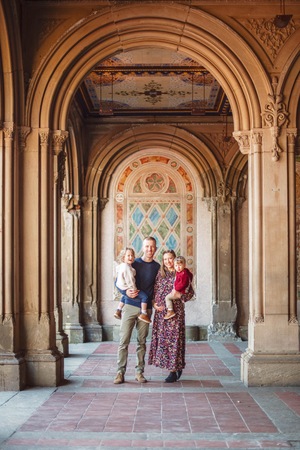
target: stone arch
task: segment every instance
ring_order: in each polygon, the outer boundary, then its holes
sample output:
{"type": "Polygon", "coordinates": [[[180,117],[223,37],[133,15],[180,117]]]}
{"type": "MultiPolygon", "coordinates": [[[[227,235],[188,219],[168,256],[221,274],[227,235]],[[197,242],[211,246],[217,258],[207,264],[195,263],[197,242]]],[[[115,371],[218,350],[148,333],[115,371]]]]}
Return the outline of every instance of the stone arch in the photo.
{"type": "Polygon", "coordinates": [[[260,114],[262,106],[259,99],[264,99],[270,91],[270,82],[261,64],[242,39],[226,25],[208,14],[190,6],[180,5],[170,5],[168,9],[156,10],[149,4],[142,4],[133,16],[130,6],[113,6],[101,13],[94,13],[65,33],[44,59],[30,85],[26,114],[27,123],[35,127],[49,127],[55,129],[65,129],[69,106],[79,84],[85,75],[101,60],[113,54],[142,46],[169,48],[190,56],[208,68],[222,86],[228,96],[233,112],[235,130],[245,130],[262,125],[260,114]],[[147,17],[147,21],[140,20],[143,16],[147,17]],[[218,30],[214,35],[210,30],[218,30]]]}
{"type": "Polygon", "coordinates": [[[12,41],[16,41],[15,35],[19,36],[19,28],[14,25],[13,23],[15,19],[11,17],[12,11],[11,7],[6,9],[6,5],[1,3],[0,8],[0,25],[1,31],[0,54],[0,68],[1,72],[0,81],[0,92],[5,92],[4,96],[1,95],[1,98],[4,103],[0,103],[0,120],[4,122],[21,123],[24,111],[24,97],[23,80],[18,76],[22,71],[22,66],[19,73],[13,69],[20,66],[21,56],[21,49],[12,45],[12,41]],[[10,52],[13,48],[16,49],[14,53],[10,52]],[[11,34],[13,29],[14,35],[11,34]]]}
{"type": "Polygon", "coordinates": [[[95,145],[95,156],[90,163],[86,179],[85,191],[88,196],[99,196],[101,198],[107,198],[111,178],[114,172],[123,159],[134,153],[144,150],[151,149],[158,147],[166,151],[176,151],[188,160],[192,166],[197,167],[199,180],[203,188],[203,193],[204,197],[216,195],[218,180],[222,179],[222,171],[217,161],[206,145],[197,137],[186,131],[172,126],[160,125],[146,125],[132,129],[132,128],[116,136],[114,140],[109,139],[108,142],[101,143],[101,147],[95,145]]]}

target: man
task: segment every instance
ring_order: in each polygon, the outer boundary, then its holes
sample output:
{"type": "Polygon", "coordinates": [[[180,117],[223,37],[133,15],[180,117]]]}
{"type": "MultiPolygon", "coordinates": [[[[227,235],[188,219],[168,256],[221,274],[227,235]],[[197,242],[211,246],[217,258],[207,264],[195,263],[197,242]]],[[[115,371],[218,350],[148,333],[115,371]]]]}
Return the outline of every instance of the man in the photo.
{"type": "MultiPolygon", "coordinates": [[[[120,329],[120,338],[118,350],[118,367],[117,374],[114,380],[114,384],[119,384],[124,383],[128,356],[128,348],[134,327],[136,327],[137,331],[136,365],[135,369],[136,373],[135,378],[137,382],[144,383],[147,381],[143,374],[145,365],[146,340],[149,330],[149,323],[143,321],[138,319],[140,312],[140,303],[134,300],[138,294],[138,290],[127,289],[126,291],[119,291],[124,295],[125,293],[128,298],[123,308],[120,329]]],[[[154,290],[154,282],[160,266],[158,262],[154,261],[154,255],[156,251],[156,240],[152,237],[146,237],[143,242],[143,254],[141,258],[137,258],[132,265],[136,271],[136,280],[137,288],[145,292],[148,296],[148,312],[151,316],[153,294],[154,290]]]]}

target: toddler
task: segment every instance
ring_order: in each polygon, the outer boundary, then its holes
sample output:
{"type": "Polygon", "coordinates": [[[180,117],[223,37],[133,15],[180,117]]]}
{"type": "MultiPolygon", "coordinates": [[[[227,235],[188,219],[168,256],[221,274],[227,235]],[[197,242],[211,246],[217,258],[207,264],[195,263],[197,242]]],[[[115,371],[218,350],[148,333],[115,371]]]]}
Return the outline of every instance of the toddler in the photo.
{"type": "MultiPolygon", "coordinates": [[[[122,262],[118,265],[117,270],[117,274],[116,285],[119,289],[124,290],[130,289],[137,290],[135,278],[136,270],[131,266],[135,259],[135,251],[131,248],[125,248],[120,255],[120,259],[122,262]]],[[[133,300],[141,301],[141,313],[137,318],[147,323],[151,323],[147,313],[147,303],[148,297],[145,292],[140,290],[137,297],[133,300]]],[[[114,318],[121,319],[122,315],[122,309],[126,301],[126,295],[124,295],[119,303],[118,307],[114,315],[114,318]]]]}
{"type": "Polygon", "coordinates": [[[186,263],[185,257],[179,256],[174,259],[174,267],[176,272],[173,290],[165,298],[167,309],[167,313],[164,317],[165,320],[168,320],[176,315],[173,308],[173,300],[180,298],[180,294],[184,294],[188,291],[190,283],[191,283],[193,278],[193,274],[189,270],[189,269],[185,267],[186,263]]]}

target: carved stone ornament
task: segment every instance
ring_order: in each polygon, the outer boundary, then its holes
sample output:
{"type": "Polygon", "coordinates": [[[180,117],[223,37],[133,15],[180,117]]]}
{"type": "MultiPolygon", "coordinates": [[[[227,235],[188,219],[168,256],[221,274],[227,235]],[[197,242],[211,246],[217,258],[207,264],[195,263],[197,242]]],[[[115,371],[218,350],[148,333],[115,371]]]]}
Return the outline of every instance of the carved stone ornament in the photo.
{"type": "Polygon", "coordinates": [[[258,324],[260,323],[264,323],[264,319],[263,315],[259,314],[257,315],[255,315],[254,319],[254,323],[258,324]]]}
{"type": "Polygon", "coordinates": [[[58,131],[54,131],[52,136],[54,152],[57,156],[63,149],[63,146],[68,137],[69,133],[67,131],[63,131],[59,130],[58,131]]]}
{"type": "Polygon", "coordinates": [[[248,28],[252,29],[261,42],[263,43],[268,53],[272,60],[274,60],[280,51],[283,46],[285,42],[296,30],[295,22],[292,19],[289,24],[284,28],[279,29],[274,25],[274,21],[269,19],[260,18],[256,19],[251,19],[244,23],[248,28]]]}
{"type": "Polygon", "coordinates": [[[63,190],[63,184],[65,176],[65,168],[66,152],[62,151],[58,154],[58,170],[57,179],[56,181],[58,185],[59,190],[62,196],[63,190]]]}
{"type": "Polygon", "coordinates": [[[4,124],[3,131],[5,140],[6,139],[10,139],[12,140],[14,136],[14,124],[9,122],[5,122],[4,124]]]}
{"type": "Polygon", "coordinates": [[[231,195],[231,190],[229,186],[223,181],[221,181],[218,186],[217,193],[218,198],[222,200],[223,203],[227,201],[229,195],[231,195]]]}
{"type": "Polygon", "coordinates": [[[39,131],[40,141],[41,145],[46,146],[47,146],[49,142],[49,139],[50,133],[48,129],[46,130],[41,130],[39,131]]]}
{"type": "Polygon", "coordinates": [[[293,316],[291,316],[289,320],[289,324],[293,324],[298,325],[299,323],[297,318],[294,314],[293,316]]]}
{"type": "MultiPolygon", "coordinates": [[[[282,101],[282,95],[274,94],[268,94],[268,102],[265,106],[264,114],[263,112],[262,115],[264,121],[264,125],[271,128],[272,136],[272,160],[275,162],[279,160],[282,150],[278,143],[278,137],[280,136],[281,128],[284,124],[288,122],[288,113],[286,110],[285,104],[282,101]]],[[[272,85],[276,87],[276,82],[272,85]]]]}
{"type": "Polygon", "coordinates": [[[239,131],[233,133],[233,137],[235,138],[238,143],[241,153],[246,155],[250,153],[250,133],[249,131],[245,131],[243,132],[239,131]]]}
{"type": "Polygon", "coordinates": [[[31,131],[31,129],[30,127],[22,126],[18,128],[19,136],[19,141],[20,147],[24,149],[26,145],[26,142],[27,138],[31,131]]]}
{"type": "Polygon", "coordinates": [[[65,207],[69,213],[73,214],[77,217],[81,216],[80,215],[81,207],[80,203],[79,198],[78,196],[73,196],[73,194],[69,193],[64,193],[62,196],[62,200],[65,207]]]}

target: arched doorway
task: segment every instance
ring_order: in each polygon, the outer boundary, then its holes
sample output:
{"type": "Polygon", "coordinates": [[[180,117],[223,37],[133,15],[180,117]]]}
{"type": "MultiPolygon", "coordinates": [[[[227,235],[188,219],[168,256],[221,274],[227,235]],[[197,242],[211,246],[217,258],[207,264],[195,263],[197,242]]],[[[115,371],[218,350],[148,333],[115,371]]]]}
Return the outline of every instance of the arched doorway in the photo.
{"type": "MultiPolygon", "coordinates": [[[[191,57],[207,68],[223,86],[230,102],[233,114],[235,135],[242,153],[248,157],[250,168],[250,215],[250,328],[249,351],[243,359],[243,380],[247,383],[260,383],[261,372],[264,382],[272,380],[273,361],[267,366],[268,355],[280,355],[279,372],[293,374],[299,345],[298,329],[294,321],[294,299],[287,281],[293,270],[293,258],[288,258],[292,250],[285,241],[278,252],[274,233],[267,232],[273,229],[275,220],[282,236],[290,235],[292,226],[285,209],[291,194],[286,167],[286,154],[278,155],[281,163],[271,166],[270,149],[276,152],[279,137],[281,147],[286,149],[288,130],[274,136],[274,115],[270,125],[262,123],[263,108],[269,93],[276,99],[268,105],[275,115],[279,92],[261,63],[260,59],[240,35],[224,22],[199,9],[183,5],[172,5],[154,10],[152,5],[144,2],[133,14],[130,5],[115,6],[93,14],[69,28],[56,42],[38,66],[29,87],[25,123],[30,129],[20,160],[20,178],[26,188],[20,194],[23,243],[20,261],[20,276],[24,301],[21,310],[22,328],[26,337],[25,358],[31,384],[51,383],[61,379],[60,363],[54,352],[55,344],[55,325],[53,309],[60,309],[59,268],[57,254],[60,247],[60,233],[56,233],[58,210],[49,208],[55,190],[54,204],[56,209],[59,191],[58,187],[63,175],[60,169],[61,156],[71,120],[81,164],[76,165],[71,161],[75,151],[67,144],[70,179],[79,180],[77,188],[69,182],[70,191],[64,193],[75,198],[80,224],[73,238],[81,243],[82,275],[79,298],[74,301],[84,311],[80,318],[84,324],[86,336],[100,338],[101,319],[99,303],[103,301],[99,280],[103,265],[103,237],[101,231],[110,203],[110,184],[119,163],[137,153],[141,147],[135,136],[135,127],[125,130],[133,136],[132,146],[116,145],[116,140],[123,140],[120,136],[107,135],[99,158],[99,145],[92,141],[85,141],[80,129],[80,118],[71,119],[71,106],[74,94],[84,76],[100,61],[127,49],[146,48],[171,48],[191,57]],[[281,356],[287,343],[294,356],[288,360],[281,356]],[[287,340],[277,338],[278,326],[287,340]],[[32,332],[33,328],[39,337],[38,347],[32,332]],[[275,269],[271,274],[266,269],[272,264],[275,269]],[[284,200],[278,192],[287,192],[284,200]],[[280,205],[280,217],[275,215],[280,205]],[[270,340],[277,345],[269,347],[270,340]],[[140,17],[148,17],[146,23],[140,17]],[[38,205],[32,212],[32,204],[38,205]],[[285,262],[282,266],[282,254],[285,262]]],[[[223,238],[225,230],[236,229],[234,215],[237,192],[242,192],[245,172],[245,158],[233,157],[223,172],[212,160],[203,164],[209,155],[198,152],[198,158],[193,154],[194,166],[199,165],[205,200],[211,213],[211,229],[216,237],[223,238]]],[[[220,282],[227,286],[227,279],[217,275],[225,274],[231,278],[235,254],[225,244],[234,242],[234,235],[228,234],[226,242],[214,240],[212,254],[219,255],[212,263],[212,293],[214,324],[222,324],[220,313],[220,282]]],[[[222,308],[231,322],[235,291],[222,290],[222,308]]],[[[193,141],[199,139],[196,132],[192,133],[183,126],[175,125],[176,130],[184,129],[193,141]]],[[[152,146],[156,140],[152,132],[152,146]]]]}

